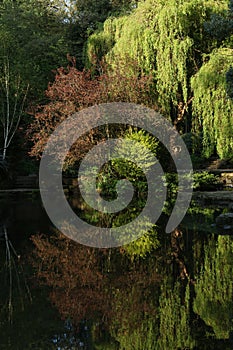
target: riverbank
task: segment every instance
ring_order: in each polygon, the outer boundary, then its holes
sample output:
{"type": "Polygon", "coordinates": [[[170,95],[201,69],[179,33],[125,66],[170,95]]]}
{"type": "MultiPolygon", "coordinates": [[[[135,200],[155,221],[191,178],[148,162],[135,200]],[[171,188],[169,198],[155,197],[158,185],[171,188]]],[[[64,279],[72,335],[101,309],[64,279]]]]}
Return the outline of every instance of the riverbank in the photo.
{"type": "Polygon", "coordinates": [[[223,207],[233,207],[233,191],[229,190],[225,190],[223,191],[199,191],[193,192],[193,194],[192,199],[193,199],[203,206],[210,205],[215,205],[223,207]]]}

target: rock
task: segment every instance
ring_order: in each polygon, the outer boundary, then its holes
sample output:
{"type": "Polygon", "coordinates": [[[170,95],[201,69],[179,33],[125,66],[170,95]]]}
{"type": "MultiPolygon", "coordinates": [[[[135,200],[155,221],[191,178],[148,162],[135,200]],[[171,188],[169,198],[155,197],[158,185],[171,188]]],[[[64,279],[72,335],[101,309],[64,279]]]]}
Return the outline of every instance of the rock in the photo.
{"type": "Polygon", "coordinates": [[[221,228],[229,230],[232,229],[233,231],[233,213],[229,213],[231,212],[227,213],[221,214],[216,218],[216,225],[221,228]]]}

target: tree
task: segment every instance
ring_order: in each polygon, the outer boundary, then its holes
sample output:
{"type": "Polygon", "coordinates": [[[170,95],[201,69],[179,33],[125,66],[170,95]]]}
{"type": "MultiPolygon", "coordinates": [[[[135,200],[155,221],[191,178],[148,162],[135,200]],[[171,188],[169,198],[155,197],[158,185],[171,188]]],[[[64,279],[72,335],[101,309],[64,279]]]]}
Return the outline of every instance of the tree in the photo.
{"type": "Polygon", "coordinates": [[[6,0],[0,4],[0,17],[1,21],[0,36],[0,45],[1,49],[0,60],[0,65],[4,64],[4,57],[8,57],[11,65],[12,74],[20,75],[22,82],[30,85],[29,96],[34,99],[40,97],[43,92],[46,88],[48,83],[53,77],[52,70],[56,68],[66,61],[66,54],[68,50],[65,38],[65,25],[63,22],[63,17],[54,10],[49,0],[44,0],[38,1],[34,0],[26,1],[16,1],[6,0]]]}
{"type": "MultiPolygon", "coordinates": [[[[34,143],[30,154],[39,158],[50,135],[58,124],[76,112],[99,103],[118,101],[133,102],[137,103],[147,97],[147,93],[150,88],[150,78],[143,77],[138,78],[130,74],[128,75],[119,72],[113,75],[109,72],[100,76],[93,76],[92,71],[86,70],[80,71],[73,66],[69,66],[65,68],[62,67],[56,70],[55,81],[50,84],[46,92],[46,96],[48,100],[46,104],[37,106],[35,113],[35,118],[28,131],[28,135],[34,143]],[[130,94],[126,94],[126,89],[133,92],[130,94]],[[118,87],[125,87],[125,90],[118,87]]],[[[85,137],[80,139],[73,148],[67,160],[70,165],[81,158],[90,147],[93,142],[92,136],[95,131],[91,131],[89,135],[85,135],[85,137]]],[[[103,130],[96,130],[96,135],[104,134],[103,130]]]]}
{"type": "Polygon", "coordinates": [[[228,8],[225,12],[221,14],[215,13],[211,15],[210,20],[204,23],[204,27],[209,36],[216,39],[217,41],[217,45],[220,46],[222,42],[226,40],[227,38],[233,34],[233,1],[229,0],[228,3],[228,8]]]}
{"type": "Polygon", "coordinates": [[[67,6],[68,17],[78,25],[82,26],[85,30],[92,30],[92,31],[96,29],[99,23],[103,23],[108,16],[116,13],[120,13],[125,11],[129,11],[136,7],[138,1],[132,0],[99,0],[98,2],[93,0],[71,0],[67,6]]]}
{"type": "MultiPolygon", "coordinates": [[[[232,57],[230,53],[232,46],[232,32],[233,28],[232,13],[232,1],[224,0],[219,2],[203,0],[185,1],[171,0],[168,4],[163,1],[147,0],[142,2],[130,13],[123,16],[108,18],[100,29],[88,38],[86,49],[86,63],[89,68],[98,70],[102,59],[108,63],[110,71],[114,73],[125,70],[125,62],[127,62],[127,73],[137,77],[146,77],[151,76],[151,84],[143,104],[149,103],[151,107],[158,108],[163,115],[170,118],[177,130],[182,134],[192,132],[197,133],[199,138],[203,131],[203,155],[210,156],[215,150],[220,157],[228,157],[232,151],[232,126],[230,113],[232,107],[228,97],[232,97],[232,57]],[[219,59],[215,64],[215,70],[218,70],[217,65],[224,66],[224,72],[219,79],[213,75],[213,83],[207,81],[207,73],[204,80],[204,71],[212,66],[216,52],[220,53],[220,45],[224,46],[226,58],[219,59]],[[219,88],[218,97],[215,89],[214,80],[219,88]],[[135,61],[132,69],[128,62],[135,61]],[[225,150],[223,145],[226,141],[225,150]]],[[[117,85],[128,97],[130,94],[130,88],[117,85]]]]}
{"type": "Polygon", "coordinates": [[[192,79],[192,86],[194,94],[193,109],[193,125],[195,132],[203,132],[203,153],[207,158],[216,152],[222,158],[232,157],[233,148],[233,121],[232,116],[233,100],[228,97],[226,75],[230,70],[233,60],[233,49],[227,48],[221,48],[213,51],[211,54],[207,63],[203,65],[196,75],[192,79]]]}
{"type": "Polygon", "coordinates": [[[71,54],[76,57],[77,64],[77,68],[81,70],[83,69],[86,60],[85,58],[86,42],[88,38],[95,30],[99,30],[102,26],[103,22],[109,17],[113,15],[118,15],[122,13],[127,13],[131,11],[136,5],[137,1],[131,0],[101,0],[97,1],[91,0],[72,0],[66,3],[66,11],[67,37],[70,43],[71,54]]]}
{"type": "Polygon", "coordinates": [[[95,33],[89,37],[87,45],[87,63],[96,65],[95,59],[104,57],[114,71],[119,70],[119,57],[121,63],[126,62],[130,59],[136,61],[138,65],[138,76],[152,73],[154,81],[154,105],[159,104],[162,112],[170,118],[180,131],[187,132],[191,128],[189,111],[192,100],[192,93],[190,83],[191,76],[198,71],[202,64],[202,53],[211,51],[212,43],[203,36],[203,26],[213,12],[224,12],[227,2],[223,1],[217,7],[215,2],[203,0],[195,1],[182,1],[173,0],[168,3],[163,1],[147,0],[140,3],[136,9],[129,14],[118,18],[109,18],[104,24],[103,30],[95,33]]]}
{"type": "MultiPolygon", "coordinates": [[[[28,130],[28,134],[34,144],[30,153],[33,156],[40,158],[48,138],[55,128],[55,127],[69,116],[82,109],[98,103],[101,101],[101,92],[99,79],[92,79],[90,72],[86,71],[79,72],[75,67],[67,67],[67,69],[62,67],[57,69],[54,83],[50,84],[46,92],[46,96],[49,101],[46,105],[38,106],[35,116],[35,119],[28,130]]],[[[76,160],[77,162],[89,148],[92,141],[91,137],[92,133],[91,131],[90,134],[85,136],[77,143],[72,147],[72,151],[67,158],[68,165],[72,165],[76,160]]]]}
{"type": "Polygon", "coordinates": [[[73,20],[80,24],[83,28],[84,29],[94,30],[95,29],[97,24],[103,22],[107,17],[111,9],[111,4],[109,0],[101,0],[97,2],[98,1],[88,0],[75,0],[70,2],[70,4],[72,19],[73,20]]]}
{"type": "Polygon", "coordinates": [[[8,57],[6,57],[1,75],[0,82],[0,96],[1,106],[0,117],[0,121],[2,125],[3,135],[3,143],[1,159],[5,162],[7,151],[18,128],[23,112],[28,90],[28,86],[24,87],[22,82],[19,76],[14,77],[11,71],[10,65],[8,57]]]}
{"type": "Polygon", "coordinates": [[[65,27],[61,13],[57,13],[49,0],[45,0],[37,1],[33,0],[27,1],[17,1],[5,0],[0,3],[0,19],[1,23],[0,30],[0,96],[1,104],[0,117],[1,121],[0,130],[0,141],[3,145],[1,150],[3,159],[5,158],[7,150],[11,144],[13,149],[15,136],[19,136],[18,139],[21,143],[23,131],[19,135],[18,130],[20,121],[23,130],[31,118],[24,112],[29,110],[35,101],[44,98],[43,93],[49,81],[53,79],[52,70],[59,66],[66,60],[67,46],[65,42],[65,36],[62,31],[65,27]]]}

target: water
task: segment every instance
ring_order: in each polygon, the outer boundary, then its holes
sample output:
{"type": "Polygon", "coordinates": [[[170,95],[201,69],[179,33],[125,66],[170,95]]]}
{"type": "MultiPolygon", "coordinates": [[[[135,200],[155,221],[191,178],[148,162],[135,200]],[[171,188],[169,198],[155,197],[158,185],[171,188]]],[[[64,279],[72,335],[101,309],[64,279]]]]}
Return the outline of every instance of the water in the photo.
{"type": "Polygon", "coordinates": [[[97,249],[85,247],[68,239],[54,229],[42,207],[39,196],[18,194],[14,196],[2,196],[0,200],[0,327],[0,349],[24,350],[33,349],[44,349],[137,350],[204,349],[233,349],[233,342],[233,235],[216,231],[213,225],[216,216],[224,210],[223,208],[203,208],[196,206],[192,209],[192,215],[187,216],[178,229],[171,235],[166,235],[159,226],[151,239],[156,249],[152,248],[150,241],[145,240],[144,245],[133,245],[117,249],[97,249]]]}

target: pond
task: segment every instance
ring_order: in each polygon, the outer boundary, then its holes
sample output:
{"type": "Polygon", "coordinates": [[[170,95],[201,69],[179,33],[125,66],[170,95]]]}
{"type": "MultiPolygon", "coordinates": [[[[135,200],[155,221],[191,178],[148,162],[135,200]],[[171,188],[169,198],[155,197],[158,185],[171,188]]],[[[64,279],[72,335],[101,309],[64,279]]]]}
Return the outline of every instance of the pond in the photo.
{"type": "Polygon", "coordinates": [[[163,228],[163,219],[159,222],[153,237],[155,244],[144,251],[135,246],[107,249],[90,248],[79,244],[67,238],[54,228],[41,204],[39,194],[14,193],[0,196],[0,276],[1,280],[0,299],[0,349],[24,350],[33,349],[56,349],[119,350],[222,349],[233,349],[233,235],[229,230],[225,232],[217,231],[215,225],[215,217],[227,209],[214,206],[203,207],[193,204],[180,226],[171,234],[165,234],[163,228]]]}

